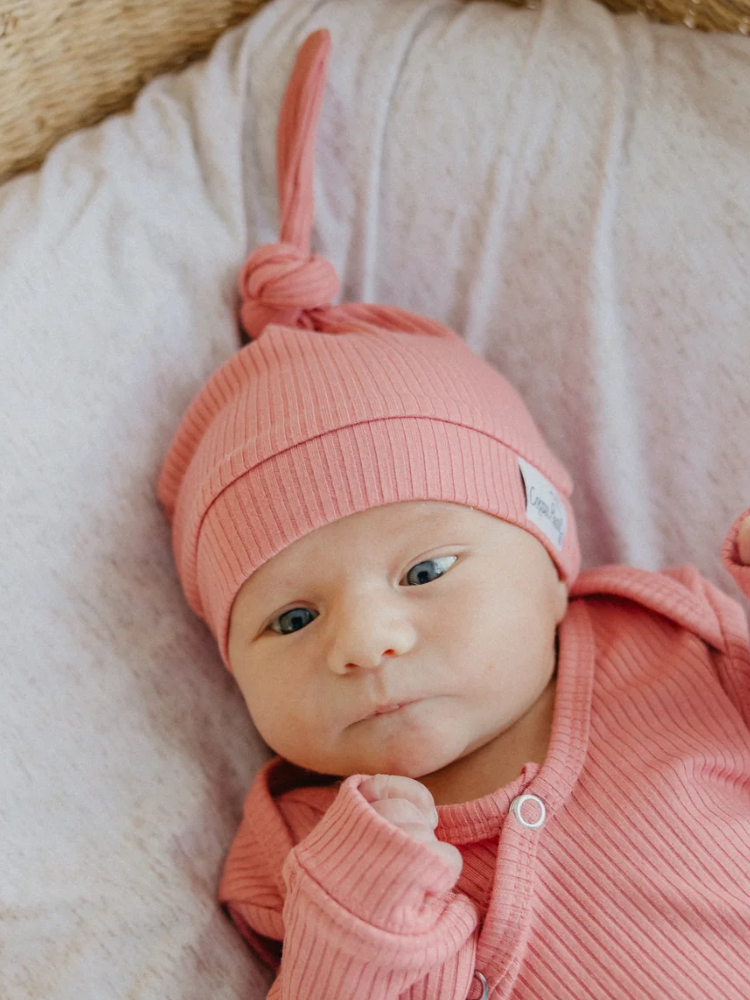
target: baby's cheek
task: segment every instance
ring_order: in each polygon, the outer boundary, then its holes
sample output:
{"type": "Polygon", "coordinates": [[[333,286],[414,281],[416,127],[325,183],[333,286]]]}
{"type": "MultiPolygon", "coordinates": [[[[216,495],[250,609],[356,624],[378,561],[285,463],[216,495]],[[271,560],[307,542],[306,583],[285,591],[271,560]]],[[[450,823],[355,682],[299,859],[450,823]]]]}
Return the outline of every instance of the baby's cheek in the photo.
{"type": "Polygon", "coordinates": [[[293,743],[295,734],[299,734],[299,725],[290,714],[266,704],[255,704],[252,709],[248,706],[251,718],[259,734],[266,744],[276,753],[282,756],[289,756],[290,747],[293,743]]]}
{"type": "Polygon", "coordinates": [[[272,746],[272,741],[286,745],[297,739],[303,739],[315,725],[315,707],[312,699],[290,684],[279,683],[258,690],[250,711],[260,733],[272,746]]]}
{"type": "Polygon", "coordinates": [[[280,698],[273,686],[269,687],[256,672],[252,678],[244,677],[240,679],[240,686],[246,706],[255,726],[266,741],[268,734],[272,733],[278,722],[280,698]]]}

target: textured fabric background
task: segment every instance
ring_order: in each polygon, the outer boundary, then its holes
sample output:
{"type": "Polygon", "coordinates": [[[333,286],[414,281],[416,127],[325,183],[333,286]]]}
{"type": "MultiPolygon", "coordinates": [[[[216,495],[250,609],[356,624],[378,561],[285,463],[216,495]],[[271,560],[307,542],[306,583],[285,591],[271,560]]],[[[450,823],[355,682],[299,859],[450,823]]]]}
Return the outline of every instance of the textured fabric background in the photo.
{"type": "Polygon", "coordinates": [[[217,880],[251,777],[266,754],[204,628],[184,605],[172,564],[167,525],[153,498],[159,467],[185,405],[215,366],[236,348],[235,274],[249,248],[276,237],[275,132],[279,104],[296,49],[311,29],[329,27],[334,48],[318,144],[316,246],[336,264],[347,298],[389,302],[451,324],[516,385],[578,485],[573,497],[586,565],[622,559],[647,568],[689,561],[730,590],[717,558],[721,538],[750,496],[750,335],[750,183],[746,96],[750,89],[750,44],[740,36],[705,36],[612,14],[590,0],[548,0],[541,11],[437,0],[277,0],[222,39],[206,63],[148,85],[132,112],[60,142],[40,171],[0,187],[0,506],[3,544],[0,577],[2,653],[0,835],[2,846],[0,995],[22,1000],[263,997],[269,981],[214,903],[217,880]]]}

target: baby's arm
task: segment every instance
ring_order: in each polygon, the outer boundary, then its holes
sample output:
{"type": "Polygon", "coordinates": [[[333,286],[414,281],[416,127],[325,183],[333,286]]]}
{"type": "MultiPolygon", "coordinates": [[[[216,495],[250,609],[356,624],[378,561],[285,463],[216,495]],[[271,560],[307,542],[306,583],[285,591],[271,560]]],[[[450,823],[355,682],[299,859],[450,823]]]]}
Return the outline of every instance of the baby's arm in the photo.
{"type": "Polygon", "coordinates": [[[349,1000],[353,997],[366,997],[370,1000],[394,1000],[435,969],[447,973],[442,982],[456,982],[456,997],[465,997],[471,986],[478,912],[471,900],[453,890],[462,866],[457,848],[438,842],[428,819],[432,806],[430,793],[413,779],[356,775],[344,780],[335,801],[311,833],[291,851],[282,869],[288,892],[284,906],[284,944],[280,970],[268,1000],[349,1000]]]}

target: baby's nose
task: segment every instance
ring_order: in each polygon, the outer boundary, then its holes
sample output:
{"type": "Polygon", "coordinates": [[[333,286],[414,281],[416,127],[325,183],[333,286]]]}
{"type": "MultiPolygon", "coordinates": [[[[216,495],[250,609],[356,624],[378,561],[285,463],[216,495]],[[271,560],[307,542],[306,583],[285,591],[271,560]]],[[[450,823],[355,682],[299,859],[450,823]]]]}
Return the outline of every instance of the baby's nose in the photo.
{"type": "Polygon", "coordinates": [[[355,668],[370,670],[378,669],[395,657],[401,656],[410,651],[416,642],[416,631],[414,625],[406,615],[388,607],[373,609],[371,605],[369,609],[359,610],[349,607],[333,626],[333,634],[329,650],[329,666],[334,672],[342,674],[352,672],[355,668]]]}

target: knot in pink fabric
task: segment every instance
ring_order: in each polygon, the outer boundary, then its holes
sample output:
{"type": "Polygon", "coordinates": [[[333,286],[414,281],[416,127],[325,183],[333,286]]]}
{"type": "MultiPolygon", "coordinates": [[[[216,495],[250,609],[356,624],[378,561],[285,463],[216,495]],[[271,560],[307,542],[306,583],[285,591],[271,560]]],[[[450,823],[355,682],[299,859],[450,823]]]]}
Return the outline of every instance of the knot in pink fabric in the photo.
{"type": "Polygon", "coordinates": [[[309,315],[311,311],[330,304],[339,291],[339,279],[332,264],[320,255],[307,256],[290,242],[278,242],[258,247],[247,259],[239,277],[239,289],[242,300],[240,316],[243,327],[251,338],[257,339],[267,324],[272,323],[310,329],[316,328],[314,318],[309,315]]]}

